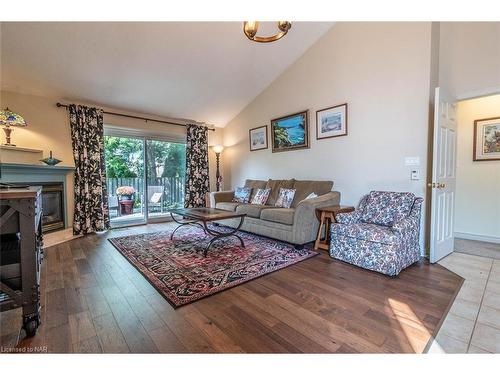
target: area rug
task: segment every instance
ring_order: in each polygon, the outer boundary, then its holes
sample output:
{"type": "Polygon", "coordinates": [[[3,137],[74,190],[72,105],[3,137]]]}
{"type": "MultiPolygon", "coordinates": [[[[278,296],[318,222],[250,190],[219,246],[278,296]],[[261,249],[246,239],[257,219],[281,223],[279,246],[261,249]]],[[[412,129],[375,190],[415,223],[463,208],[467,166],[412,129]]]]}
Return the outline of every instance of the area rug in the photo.
{"type": "Polygon", "coordinates": [[[211,238],[200,229],[193,227],[184,227],[176,232],[173,240],[170,240],[171,231],[140,234],[108,239],[132,265],[136,267],[151,284],[175,307],[181,306],[289,266],[319,254],[309,249],[295,249],[292,245],[244,232],[239,233],[245,243],[245,248],[241,248],[237,239],[231,236],[215,242],[208,253],[207,258],[203,257],[203,250],[211,238]]]}

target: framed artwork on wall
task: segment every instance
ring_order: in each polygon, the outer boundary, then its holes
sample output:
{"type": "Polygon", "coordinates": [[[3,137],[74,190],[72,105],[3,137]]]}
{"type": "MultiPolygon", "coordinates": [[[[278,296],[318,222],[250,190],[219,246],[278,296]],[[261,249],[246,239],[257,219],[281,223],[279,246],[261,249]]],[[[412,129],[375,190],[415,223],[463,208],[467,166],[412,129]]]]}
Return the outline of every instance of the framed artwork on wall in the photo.
{"type": "Polygon", "coordinates": [[[348,134],[347,130],[348,122],[348,111],[347,103],[319,110],[316,113],[316,140],[344,136],[348,134]]]}
{"type": "Polygon", "coordinates": [[[280,152],[308,148],[310,147],[309,142],[308,110],[271,120],[272,152],[280,152]]]}
{"type": "Polygon", "coordinates": [[[480,119],[474,121],[474,135],[473,158],[474,161],[500,160],[500,117],[496,117],[492,118],[480,119]]]}
{"type": "Polygon", "coordinates": [[[268,127],[269,126],[265,125],[260,127],[250,129],[249,132],[250,151],[255,151],[265,149],[269,148],[268,147],[267,131],[268,127]]]}

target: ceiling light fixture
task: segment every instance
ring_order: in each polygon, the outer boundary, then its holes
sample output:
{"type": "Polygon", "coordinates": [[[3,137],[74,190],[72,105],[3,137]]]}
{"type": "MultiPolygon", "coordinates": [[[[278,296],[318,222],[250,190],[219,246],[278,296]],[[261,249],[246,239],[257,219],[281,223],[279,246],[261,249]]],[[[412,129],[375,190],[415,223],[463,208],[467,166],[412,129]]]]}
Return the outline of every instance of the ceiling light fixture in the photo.
{"type": "Polygon", "coordinates": [[[259,21],[245,21],[243,27],[244,34],[252,41],[260,43],[267,43],[276,41],[280,39],[285,36],[291,27],[291,23],[287,21],[278,21],[278,28],[280,32],[272,36],[264,37],[256,36],[259,26],[259,21]]]}

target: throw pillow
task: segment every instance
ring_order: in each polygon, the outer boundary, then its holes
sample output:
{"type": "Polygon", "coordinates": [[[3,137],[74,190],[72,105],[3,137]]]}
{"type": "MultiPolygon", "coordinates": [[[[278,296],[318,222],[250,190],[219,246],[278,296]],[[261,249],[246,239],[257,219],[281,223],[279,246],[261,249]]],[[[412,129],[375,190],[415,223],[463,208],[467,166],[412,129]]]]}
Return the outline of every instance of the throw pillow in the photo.
{"type": "Polygon", "coordinates": [[[252,193],[250,197],[250,201],[252,201],[256,194],[258,189],[262,189],[266,188],[267,181],[261,180],[255,180],[247,179],[245,182],[244,187],[247,187],[252,189],[252,193]]]}
{"type": "Polygon", "coordinates": [[[250,199],[251,191],[253,189],[246,187],[237,187],[234,194],[233,202],[244,203],[248,203],[250,199]]]}
{"type": "Polygon", "coordinates": [[[275,204],[276,207],[286,208],[290,208],[296,191],[296,189],[294,189],[280,188],[278,197],[275,204]]]}
{"type": "Polygon", "coordinates": [[[289,189],[294,188],[295,179],[285,180],[275,180],[269,179],[266,185],[266,188],[270,188],[271,190],[270,195],[268,201],[268,205],[274,206],[278,197],[280,188],[287,188],[289,189]]]}
{"type": "Polygon", "coordinates": [[[306,200],[316,198],[319,196],[317,194],[313,192],[314,193],[310,193],[305,199],[306,200]]]}
{"type": "Polygon", "coordinates": [[[251,202],[251,204],[264,205],[265,205],[269,197],[271,190],[270,188],[265,188],[267,189],[258,189],[257,192],[251,202]]]}

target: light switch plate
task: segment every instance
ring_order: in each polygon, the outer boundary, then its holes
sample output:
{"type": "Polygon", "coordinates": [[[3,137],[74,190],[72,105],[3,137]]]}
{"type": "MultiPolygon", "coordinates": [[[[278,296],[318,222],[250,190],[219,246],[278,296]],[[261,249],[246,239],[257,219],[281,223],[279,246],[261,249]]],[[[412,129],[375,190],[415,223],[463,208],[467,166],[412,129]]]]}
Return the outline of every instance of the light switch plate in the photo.
{"type": "Polygon", "coordinates": [[[419,180],[420,178],[420,174],[418,169],[416,169],[411,171],[411,180],[419,180]]]}
{"type": "Polygon", "coordinates": [[[419,166],[420,164],[420,158],[418,157],[405,157],[405,165],[408,166],[419,166]]]}

